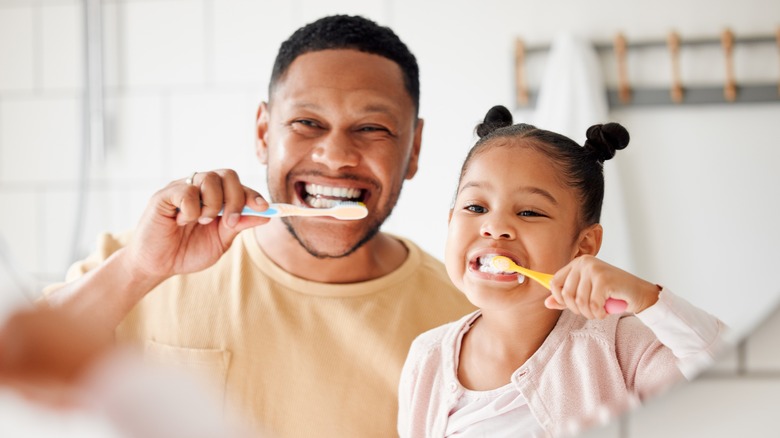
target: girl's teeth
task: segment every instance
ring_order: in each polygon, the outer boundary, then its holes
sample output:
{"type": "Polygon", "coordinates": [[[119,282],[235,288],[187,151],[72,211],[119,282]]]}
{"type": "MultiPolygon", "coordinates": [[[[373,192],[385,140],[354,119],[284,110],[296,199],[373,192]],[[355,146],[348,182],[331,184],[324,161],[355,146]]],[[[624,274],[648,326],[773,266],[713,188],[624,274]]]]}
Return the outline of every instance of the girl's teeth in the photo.
{"type": "Polygon", "coordinates": [[[519,284],[523,284],[525,281],[525,276],[521,274],[518,274],[518,282],[519,284]]]}
{"type": "Polygon", "coordinates": [[[508,274],[506,275],[514,274],[514,272],[509,272],[503,271],[498,269],[493,266],[492,261],[495,256],[491,255],[486,256],[481,256],[478,261],[479,263],[479,271],[492,274],[508,274]]]}
{"type": "Polygon", "coordinates": [[[481,264],[479,267],[479,271],[482,272],[494,274],[498,274],[502,272],[491,265],[487,264],[481,264]]]}

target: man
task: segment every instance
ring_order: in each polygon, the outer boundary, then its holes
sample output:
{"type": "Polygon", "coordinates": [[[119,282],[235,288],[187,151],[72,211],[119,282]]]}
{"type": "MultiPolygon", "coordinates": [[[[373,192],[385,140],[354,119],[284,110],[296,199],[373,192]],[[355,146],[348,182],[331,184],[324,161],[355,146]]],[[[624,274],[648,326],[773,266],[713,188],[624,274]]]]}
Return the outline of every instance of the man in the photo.
{"type": "Polygon", "coordinates": [[[242,185],[234,171],[195,172],[190,178],[173,182],[153,196],[133,236],[104,236],[97,255],[73,267],[68,278],[80,277],[50,293],[49,300],[92,319],[107,330],[115,330],[117,339],[143,343],[148,357],[201,372],[224,393],[227,403],[271,436],[395,436],[398,379],[411,340],[423,331],[459,317],[473,308],[451,285],[440,262],[409,241],[378,231],[397,201],[403,182],[416,174],[423,123],[417,116],[419,101],[418,69],[415,58],[391,30],[361,17],[333,16],[319,20],[296,31],[279,49],[269,88],[269,102],[261,104],[257,116],[257,157],[266,166],[271,200],[318,208],[342,201],[362,201],[370,212],[364,220],[342,221],[331,218],[265,219],[238,215],[244,205],[263,211],[268,203],[255,191],[242,185]]]}

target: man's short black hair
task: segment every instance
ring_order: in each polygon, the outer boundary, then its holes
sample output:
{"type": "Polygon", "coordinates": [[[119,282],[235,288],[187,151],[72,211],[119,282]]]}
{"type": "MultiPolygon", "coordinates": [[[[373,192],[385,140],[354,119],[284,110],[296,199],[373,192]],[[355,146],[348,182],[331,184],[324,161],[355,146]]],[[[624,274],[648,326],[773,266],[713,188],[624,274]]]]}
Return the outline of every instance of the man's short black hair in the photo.
{"type": "Polygon", "coordinates": [[[322,18],[306,25],[296,31],[281,45],[275,61],[269,86],[269,100],[275,86],[296,58],[306,53],[332,49],[352,49],[384,57],[398,64],[402,71],[405,87],[413,102],[416,117],[419,110],[419,70],[416,59],[407,47],[391,29],[359,16],[335,15],[322,18]]]}

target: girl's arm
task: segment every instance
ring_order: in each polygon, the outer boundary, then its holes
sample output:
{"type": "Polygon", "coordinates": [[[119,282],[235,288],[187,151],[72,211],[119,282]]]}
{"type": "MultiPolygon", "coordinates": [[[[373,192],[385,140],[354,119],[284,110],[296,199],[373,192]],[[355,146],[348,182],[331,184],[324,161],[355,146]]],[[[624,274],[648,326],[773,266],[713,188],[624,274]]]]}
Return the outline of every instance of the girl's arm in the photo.
{"type": "Polygon", "coordinates": [[[686,378],[690,379],[712,363],[717,356],[723,351],[727,343],[728,330],[725,324],[717,318],[664,288],[660,294],[658,300],[655,304],[636,314],[637,318],[653,331],[659,341],[669,348],[678,360],[678,366],[686,378]]]}
{"type": "MultiPolygon", "coordinates": [[[[618,268],[590,255],[584,255],[576,258],[556,273],[551,284],[551,295],[545,303],[549,308],[567,309],[590,319],[602,319],[608,316],[603,306],[608,297],[627,301],[629,313],[634,313],[643,324],[651,330],[660,343],[657,347],[664,346],[670,350],[680,371],[689,379],[712,362],[727,342],[727,328],[720,320],[659,286],[618,268]]],[[[656,355],[648,350],[643,359],[643,364],[656,355]]]]}

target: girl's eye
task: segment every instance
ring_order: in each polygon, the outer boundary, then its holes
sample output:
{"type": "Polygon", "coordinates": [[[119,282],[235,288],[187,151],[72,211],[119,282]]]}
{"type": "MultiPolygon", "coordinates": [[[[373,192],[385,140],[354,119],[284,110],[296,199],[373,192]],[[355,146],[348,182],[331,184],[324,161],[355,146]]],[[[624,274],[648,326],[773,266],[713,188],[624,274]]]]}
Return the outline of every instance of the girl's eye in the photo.
{"type": "Polygon", "coordinates": [[[525,217],[539,217],[543,216],[543,215],[534,211],[530,210],[523,210],[518,213],[518,216],[525,217]]]}
{"type": "Polygon", "coordinates": [[[486,208],[479,205],[473,204],[464,207],[464,209],[470,212],[477,213],[486,213],[487,209],[486,208]]]}

